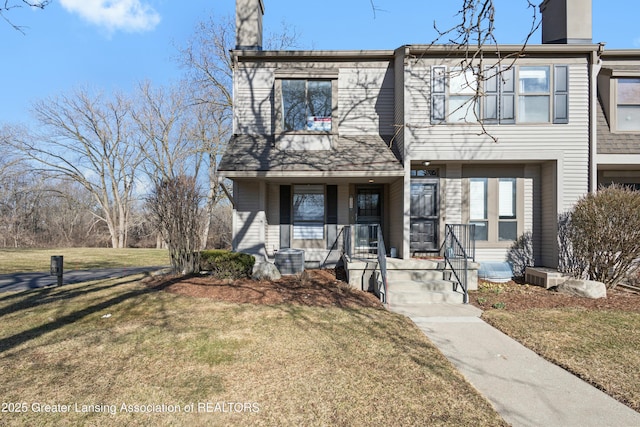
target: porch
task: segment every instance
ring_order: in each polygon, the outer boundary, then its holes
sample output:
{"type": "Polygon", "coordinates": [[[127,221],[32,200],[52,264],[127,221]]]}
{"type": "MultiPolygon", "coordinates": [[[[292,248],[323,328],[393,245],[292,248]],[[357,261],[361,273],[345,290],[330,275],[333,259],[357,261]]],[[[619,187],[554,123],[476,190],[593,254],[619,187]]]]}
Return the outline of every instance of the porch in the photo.
{"type": "Polygon", "coordinates": [[[475,262],[474,225],[456,224],[447,224],[444,242],[439,251],[428,258],[398,259],[390,255],[393,250],[387,251],[379,225],[370,224],[366,225],[355,225],[344,227],[344,243],[342,259],[350,286],[366,291],[374,292],[386,305],[446,303],[468,303],[468,290],[477,290],[477,283],[479,264],[475,262]]]}

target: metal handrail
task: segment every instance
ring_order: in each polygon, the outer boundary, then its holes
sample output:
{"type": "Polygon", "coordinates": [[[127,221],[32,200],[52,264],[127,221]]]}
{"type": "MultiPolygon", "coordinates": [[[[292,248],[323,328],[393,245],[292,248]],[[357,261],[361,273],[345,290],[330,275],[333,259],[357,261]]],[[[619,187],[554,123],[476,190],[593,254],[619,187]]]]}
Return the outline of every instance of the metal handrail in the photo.
{"type": "MultiPolygon", "coordinates": [[[[339,241],[341,235],[343,235],[345,228],[349,231],[349,226],[346,226],[341,228],[328,253],[321,265],[321,268],[324,268],[326,265],[326,263],[334,249],[336,249],[338,245],[338,241],[339,241]]],[[[344,240],[343,242],[343,252],[344,250],[344,240]]]]}
{"type": "Polygon", "coordinates": [[[450,268],[457,281],[454,290],[457,291],[458,284],[462,287],[463,293],[463,303],[468,304],[468,264],[469,260],[475,261],[475,224],[446,224],[446,231],[444,245],[443,244],[445,262],[450,268]]]}
{"type": "Polygon", "coordinates": [[[382,282],[382,286],[379,291],[380,297],[380,301],[388,306],[387,297],[387,290],[388,286],[387,279],[386,247],[384,241],[382,231],[378,225],[378,249],[377,247],[378,255],[378,266],[380,270],[380,274],[382,282]]]}

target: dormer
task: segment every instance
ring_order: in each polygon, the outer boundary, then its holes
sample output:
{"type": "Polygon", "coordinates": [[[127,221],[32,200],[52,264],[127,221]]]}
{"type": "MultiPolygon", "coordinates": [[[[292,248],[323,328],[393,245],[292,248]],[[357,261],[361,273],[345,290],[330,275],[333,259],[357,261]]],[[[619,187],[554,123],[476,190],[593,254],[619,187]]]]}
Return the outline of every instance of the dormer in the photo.
{"type": "Polygon", "coordinates": [[[598,95],[611,132],[616,133],[640,133],[640,57],[636,55],[636,59],[620,57],[624,52],[608,51],[604,59],[604,63],[598,78],[598,95]]]}

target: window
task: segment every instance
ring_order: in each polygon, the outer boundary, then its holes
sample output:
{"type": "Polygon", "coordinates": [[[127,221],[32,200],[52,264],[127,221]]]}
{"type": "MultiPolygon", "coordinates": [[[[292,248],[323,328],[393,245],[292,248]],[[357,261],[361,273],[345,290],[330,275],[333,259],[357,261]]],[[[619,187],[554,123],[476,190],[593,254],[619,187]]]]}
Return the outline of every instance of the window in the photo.
{"type": "Polygon", "coordinates": [[[446,121],[450,123],[463,123],[476,122],[480,111],[477,102],[475,98],[477,93],[477,79],[473,69],[452,68],[447,78],[446,67],[434,67],[432,72],[433,76],[433,82],[432,89],[434,94],[432,103],[433,121],[439,122],[446,121]],[[448,100],[446,95],[447,91],[449,95],[448,100]]]}
{"type": "Polygon", "coordinates": [[[518,235],[517,194],[517,178],[469,178],[469,223],[475,225],[475,240],[490,242],[510,242],[516,240],[518,235]]]}
{"type": "Polygon", "coordinates": [[[484,241],[488,240],[488,224],[487,201],[487,190],[488,178],[472,178],[470,181],[470,224],[475,224],[475,240],[480,241],[484,241]]]}
{"type": "Polygon", "coordinates": [[[474,70],[468,69],[452,68],[447,72],[446,67],[432,67],[432,123],[465,123],[477,121],[476,117],[480,117],[486,123],[512,124],[517,123],[568,123],[568,66],[533,66],[503,67],[498,70],[494,67],[484,68],[482,102],[478,102],[473,99],[476,94],[477,82],[474,70]]]}
{"type": "Polygon", "coordinates": [[[498,241],[513,241],[517,239],[516,197],[516,179],[512,178],[499,179],[499,189],[498,198],[499,210],[498,233],[498,241]]]}
{"type": "Polygon", "coordinates": [[[293,185],[293,239],[324,239],[325,210],[325,197],[323,185],[293,185]]]}
{"type": "Polygon", "coordinates": [[[640,131],[640,78],[617,78],[617,130],[622,131],[640,131]]]}
{"type": "Polygon", "coordinates": [[[549,67],[519,67],[519,91],[518,122],[525,123],[545,123],[550,121],[550,97],[549,93],[550,87],[550,75],[549,67]]]}
{"type": "Polygon", "coordinates": [[[282,80],[282,127],[284,131],[318,131],[331,132],[332,92],[332,84],[330,80],[318,80],[290,79],[288,80],[282,80]]]}

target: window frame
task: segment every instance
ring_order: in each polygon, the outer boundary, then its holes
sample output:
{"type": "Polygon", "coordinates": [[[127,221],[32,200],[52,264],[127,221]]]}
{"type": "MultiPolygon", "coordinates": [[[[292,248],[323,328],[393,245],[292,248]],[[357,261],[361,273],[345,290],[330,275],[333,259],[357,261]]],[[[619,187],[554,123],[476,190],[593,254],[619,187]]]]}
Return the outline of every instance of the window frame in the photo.
{"type": "Polygon", "coordinates": [[[274,74],[273,115],[273,127],[275,135],[338,135],[338,71],[332,69],[311,71],[290,69],[278,69],[274,74]],[[328,81],[331,85],[331,113],[330,130],[286,130],[284,127],[284,112],[283,89],[282,84],[284,80],[321,81],[328,81]]]}
{"type": "Polygon", "coordinates": [[[497,248],[509,247],[515,240],[501,238],[501,225],[507,225],[511,227],[515,223],[515,239],[524,232],[524,179],[517,177],[488,177],[472,176],[463,179],[467,202],[464,211],[464,218],[470,224],[476,224],[476,243],[478,247],[497,248]],[[501,192],[500,182],[513,182],[511,200],[512,215],[501,215],[500,196],[501,192]],[[482,196],[484,205],[484,218],[475,218],[473,202],[480,194],[479,187],[474,187],[473,182],[483,183],[484,189],[482,196]],[[478,224],[485,225],[484,233],[477,229],[478,224]]]}
{"type": "MultiPolygon", "coordinates": [[[[477,116],[483,124],[509,124],[530,125],[565,124],[569,123],[569,66],[553,64],[527,64],[510,66],[486,66],[483,70],[484,75],[481,89],[482,97],[474,102],[477,109],[477,116]],[[536,68],[547,68],[547,90],[527,93],[521,89],[521,71],[536,68]],[[527,98],[532,99],[536,97],[548,97],[548,119],[544,121],[524,121],[522,104],[527,98]]],[[[431,79],[431,123],[455,125],[477,123],[463,120],[451,121],[450,99],[458,94],[450,92],[451,86],[451,73],[461,67],[432,66],[431,79]]]]}
{"type": "Polygon", "coordinates": [[[292,240],[325,240],[325,225],[327,222],[327,193],[326,185],[322,184],[293,184],[291,191],[291,213],[292,235],[292,240]],[[298,216],[297,207],[296,198],[300,195],[307,195],[309,194],[322,196],[322,218],[302,219],[298,216]],[[309,190],[315,190],[310,192],[309,190]]]}
{"type": "Polygon", "coordinates": [[[640,124],[635,128],[625,129],[620,126],[621,122],[621,118],[620,107],[634,107],[640,109],[640,89],[638,92],[638,99],[633,99],[629,101],[621,100],[620,89],[620,81],[629,81],[640,86],[640,76],[617,76],[612,78],[616,81],[613,86],[614,96],[613,106],[615,110],[615,129],[617,133],[628,133],[635,134],[640,133],[640,124]]]}

